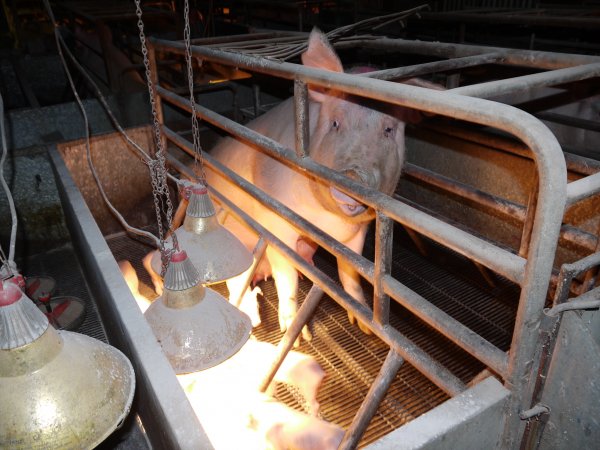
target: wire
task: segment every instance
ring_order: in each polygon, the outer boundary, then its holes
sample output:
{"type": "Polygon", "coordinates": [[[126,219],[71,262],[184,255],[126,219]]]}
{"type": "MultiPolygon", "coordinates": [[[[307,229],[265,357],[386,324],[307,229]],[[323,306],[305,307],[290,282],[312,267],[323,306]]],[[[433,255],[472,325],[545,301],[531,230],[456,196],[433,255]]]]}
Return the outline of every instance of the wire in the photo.
{"type": "Polygon", "coordinates": [[[87,114],[83,104],[76,89],[62,50],[64,43],[61,39],[56,21],[48,0],[43,1],[53,25],[57,49],[71,88],[81,111],[84,120],[86,143],[86,153],[89,166],[100,193],[107,206],[113,214],[125,229],[139,235],[151,239],[158,248],[161,245],[159,239],[151,233],[144,230],[138,229],[129,225],[124,218],[112,204],[108,198],[103,188],[94,166],[91,154],[89,124],[87,114]]]}
{"type": "Polygon", "coordinates": [[[9,246],[8,260],[5,262],[6,256],[0,245],[1,256],[3,261],[2,265],[12,271],[11,263],[14,263],[14,259],[16,243],[17,223],[17,216],[13,198],[9,188],[4,177],[4,164],[7,153],[7,145],[4,124],[4,105],[2,96],[0,93],[0,131],[2,147],[2,155],[0,158],[0,181],[5,191],[9,205],[12,223],[9,246]]]}

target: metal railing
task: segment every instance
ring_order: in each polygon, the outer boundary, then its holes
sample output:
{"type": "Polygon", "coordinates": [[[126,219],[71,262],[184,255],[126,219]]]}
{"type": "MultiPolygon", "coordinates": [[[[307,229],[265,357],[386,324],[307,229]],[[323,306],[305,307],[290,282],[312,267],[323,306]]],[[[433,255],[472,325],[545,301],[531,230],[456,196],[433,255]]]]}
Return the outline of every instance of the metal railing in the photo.
{"type": "MultiPolygon", "coordinates": [[[[198,117],[236,137],[259,147],[270,156],[294,165],[350,195],[376,211],[376,252],[374,263],[351,251],[207,155],[205,159],[207,166],[226,176],[268,208],[295,224],[305,235],[336,256],[347,261],[374,286],[374,303],[372,311],[354,299],[328,277],[306,262],[222,195],[214,191],[217,200],[257,231],[267,242],[285,255],[293,265],[315,283],[299,311],[296,319],[282,339],[279,356],[265,382],[266,386],[316,307],[323,291],[356,316],[390,347],[390,354],[346,435],[341,447],[350,448],[357,443],[393,378],[403,359],[413,365],[448,394],[455,395],[465,389],[466,385],[388,324],[390,298],[402,305],[423,321],[484,363],[503,378],[511,391],[504,436],[504,448],[513,448],[519,441],[519,411],[529,408],[532,387],[526,382],[538,342],[537,336],[566,205],[598,191],[598,175],[592,175],[581,181],[567,184],[565,157],[555,137],[544,124],[529,114],[510,106],[464,95],[450,91],[437,91],[370,78],[332,72],[194,45],[191,52],[198,58],[295,81],[296,123],[296,149],[290,149],[252,130],[196,104],[195,109],[198,117]],[[530,231],[521,256],[427,214],[385,194],[358,184],[338,173],[316,163],[304,155],[308,146],[307,119],[307,84],[335,89],[349,93],[499,129],[521,141],[532,153],[537,169],[537,189],[527,210],[518,210],[530,231]],[[521,289],[510,354],[505,353],[404,285],[390,275],[392,221],[414,230],[517,283],[521,289]]],[[[542,67],[567,67],[581,63],[589,64],[582,69],[558,72],[554,78],[551,71],[535,78],[519,81],[552,85],[564,81],[565,72],[570,80],[600,74],[600,64],[593,60],[536,52],[518,52],[494,49],[493,61],[497,61],[497,50],[505,55],[504,60],[532,63],[531,53],[535,53],[542,67]]],[[[165,101],[191,112],[190,101],[163,88],[157,83],[157,102],[165,101]]],[[[151,39],[151,50],[182,55],[184,51],[183,43],[151,39]]],[[[186,151],[192,152],[192,144],[162,124],[164,137],[186,151]]],[[[479,47],[460,48],[453,44],[455,56],[475,56],[479,47]]],[[[385,48],[408,47],[409,43],[382,39],[385,48]]],[[[482,61],[490,61],[490,50],[481,48],[482,61]]],[[[484,93],[494,89],[494,82],[485,84],[484,93]]],[[[172,159],[172,163],[185,173],[186,168],[172,159]]],[[[464,64],[473,65],[473,58],[464,58],[464,64]]],[[[159,81],[154,64],[154,81],[159,81]]],[[[470,94],[481,93],[471,87],[470,94]]],[[[433,66],[419,73],[437,69],[433,66]]]]}

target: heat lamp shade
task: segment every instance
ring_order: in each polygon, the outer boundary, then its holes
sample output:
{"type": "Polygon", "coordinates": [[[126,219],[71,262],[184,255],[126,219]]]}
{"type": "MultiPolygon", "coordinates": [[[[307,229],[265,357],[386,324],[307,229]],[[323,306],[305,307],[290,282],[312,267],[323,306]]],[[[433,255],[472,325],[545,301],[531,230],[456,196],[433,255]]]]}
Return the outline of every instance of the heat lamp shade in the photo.
{"type": "Polygon", "coordinates": [[[165,354],[177,374],[182,374],[204,370],[219,364],[235,354],[249,338],[252,328],[251,322],[248,316],[240,311],[215,291],[200,286],[188,290],[174,291],[165,288],[164,294],[153,302],[144,314],[165,354]],[[195,301],[190,301],[190,295],[199,296],[195,301]]]}
{"type": "Polygon", "coordinates": [[[0,403],[2,410],[0,417],[0,448],[7,449],[44,448],[63,449],[82,448],[93,449],[120,426],[130,410],[135,388],[135,378],[133,368],[128,359],[118,350],[93,338],[76,333],[56,330],[49,325],[45,332],[37,340],[17,348],[0,350],[0,403]]]}
{"type": "MultiPolygon", "coordinates": [[[[248,250],[233,234],[219,224],[215,216],[201,218],[186,216],[184,224],[175,231],[180,249],[186,251],[192,263],[200,274],[202,284],[212,284],[224,281],[240,274],[249,268],[253,260],[252,254],[248,250]]],[[[151,266],[156,273],[161,273],[161,262],[160,255],[157,251],[152,257],[151,266]]],[[[167,247],[171,246],[171,239],[167,239],[167,247]]]]}

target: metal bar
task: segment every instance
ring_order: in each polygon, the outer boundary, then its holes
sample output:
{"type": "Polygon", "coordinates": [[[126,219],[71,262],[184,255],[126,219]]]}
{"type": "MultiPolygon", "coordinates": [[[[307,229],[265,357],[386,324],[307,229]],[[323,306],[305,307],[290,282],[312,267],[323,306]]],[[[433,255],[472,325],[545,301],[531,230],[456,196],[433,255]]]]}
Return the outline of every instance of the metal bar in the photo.
{"type": "Polygon", "coordinates": [[[294,85],[295,127],[296,136],[295,147],[297,156],[302,158],[306,156],[309,146],[309,118],[308,95],[308,87],[303,81],[295,80],[294,85]]]}
{"type": "Polygon", "coordinates": [[[300,335],[303,327],[307,325],[314,312],[319,304],[324,292],[317,284],[313,284],[297,313],[296,317],[288,329],[287,329],[277,347],[277,355],[266,374],[259,385],[258,390],[264,393],[266,391],[287,355],[300,335]]]}
{"type": "Polygon", "coordinates": [[[404,176],[427,184],[443,190],[448,193],[454,194],[462,198],[473,202],[482,207],[487,211],[501,216],[512,221],[517,221],[521,223],[525,220],[526,210],[524,206],[502,198],[498,197],[465,184],[461,183],[429,170],[410,163],[405,163],[403,170],[404,176]]]}
{"type": "Polygon", "coordinates": [[[384,275],[383,280],[384,291],[394,298],[399,300],[399,303],[426,323],[474,356],[483,362],[504,378],[508,377],[508,359],[506,353],[502,351],[479,335],[443,311],[433,305],[424,298],[402,284],[390,275],[384,275]]]}
{"type": "Polygon", "coordinates": [[[514,65],[544,69],[555,69],[591,63],[600,61],[600,57],[588,55],[576,55],[563,53],[513,49],[452,43],[431,42],[386,38],[364,38],[345,42],[338,42],[334,44],[335,48],[346,48],[359,47],[367,49],[371,48],[396,51],[406,53],[427,55],[444,58],[454,58],[486,54],[492,52],[503,52],[505,56],[503,63],[507,65],[514,65]]]}
{"type": "MultiPolygon", "coordinates": [[[[318,284],[322,290],[342,307],[352,312],[356,318],[368,326],[375,335],[449,395],[453,396],[465,390],[466,386],[443,366],[395,329],[389,326],[380,326],[373,322],[370,309],[352,297],[337,284],[314,266],[308,263],[293,250],[283,243],[279,239],[249,216],[216,190],[212,189],[211,191],[218,201],[235,215],[251,227],[271,245],[286,257],[291,264],[314,283],[318,284]]],[[[171,155],[167,155],[168,162],[188,177],[193,176],[193,172],[171,155]]]]}
{"type": "Polygon", "coordinates": [[[572,205],[580,201],[600,192],[600,172],[597,173],[572,182],[568,183],[567,188],[567,205],[572,205]]]}
{"type": "Polygon", "coordinates": [[[532,192],[530,192],[528,202],[526,213],[526,217],[523,226],[521,240],[520,242],[519,255],[524,256],[528,254],[534,218],[534,213],[537,203],[538,196],[537,190],[537,173],[534,175],[536,179],[534,182],[534,187],[532,192]]]}
{"type": "Polygon", "coordinates": [[[267,247],[265,240],[261,237],[257,243],[253,252],[253,261],[250,267],[246,272],[247,275],[243,285],[242,289],[238,298],[236,299],[230,299],[230,303],[234,304],[235,306],[239,308],[242,300],[245,293],[249,287],[257,267],[265,252],[267,247]]]}
{"type": "Polygon", "coordinates": [[[589,309],[596,309],[600,307],[600,287],[599,287],[587,292],[572,300],[556,305],[545,313],[553,318],[566,311],[589,309]]]}
{"type": "MultiPolygon", "coordinates": [[[[433,130],[440,133],[497,149],[529,159],[534,159],[531,151],[521,142],[501,136],[481,132],[456,126],[450,126],[442,124],[435,124],[430,122],[426,122],[422,124],[427,130],[433,130]]],[[[600,171],[600,162],[592,159],[565,152],[564,155],[566,161],[568,170],[581,175],[590,175],[600,171]]],[[[420,132],[415,135],[419,136],[420,132]]]]}
{"type": "MultiPolygon", "coordinates": [[[[435,240],[443,243],[452,249],[492,269],[515,283],[520,284],[524,273],[525,260],[522,258],[433,217],[399,202],[380,192],[361,185],[338,173],[316,163],[309,158],[298,158],[295,153],[274,141],[206,108],[196,103],[195,110],[200,118],[232,134],[242,140],[251,142],[266,150],[272,156],[289,161],[294,165],[304,169],[355,197],[363,203],[388,214],[395,220],[435,240]]],[[[157,93],[165,100],[191,112],[189,101],[173,94],[161,87],[157,87],[157,93]]],[[[181,138],[172,132],[171,139],[176,143],[181,138]]]]}
{"type": "Polygon", "coordinates": [[[343,439],[338,448],[348,450],[357,448],[359,441],[366,430],[379,405],[385,396],[398,371],[402,365],[404,361],[399,355],[392,350],[390,350],[377,376],[371,386],[365,398],[353,420],[350,426],[346,431],[343,439]]]}
{"type": "Polygon", "coordinates": [[[560,114],[552,112],[540,112],[533,114],[537,117],[543,120],[560,124],[564,125],[597,132],[600,132],[600,123],[595,120],[584,119],[579,117],[574,117],[563,114],[560,114]]]}
{"type": "Polygon", "coordinates": [[[429,74],[466,68],[486,64],[501,62],[503,58],[503,53],[489,53],[487,54],[477,55],[432,62],[396,68],[375,71],[366,73],[360,75],[362,76],[384,80],[392,80],[402,78],[415,77],[429,74]]]}
{"type": "Polygon", "coordinates": [[[383,277],[391,273],[393,238],[393,223],[390,219],[378,211],[376,220],[375,257],[373,308],[373,317],[375,322],[382,326],[389,324],[389,298],[385,293],[383,286],[383,277]]]}
{"type": "MultiPolygon", "coordinates": [[[[156,50],[151,41],[148,38],[147,43],[148,59],[150,71],[151,82],[154,87],[152,91],[154,99],[157,119],[160,124],[164,123],[164,115],[161,96],[158,92],[160,88],[157,62],[156,57],[156,50]]],[[[161,133],[160,137],[162,148],[166,150],[166,137],[161,133]]]]}
{"type": "Polygon", "coordinates": [[[450,91],[456,94],[486,98],[497,97],[504,94],[518,92],[546,86],[554,86],[565,83],[593,78],[600,75],[600,63],[593,63],[591,64],[560,69],[501,80],[493,81],[455,88],[450,91]]]}

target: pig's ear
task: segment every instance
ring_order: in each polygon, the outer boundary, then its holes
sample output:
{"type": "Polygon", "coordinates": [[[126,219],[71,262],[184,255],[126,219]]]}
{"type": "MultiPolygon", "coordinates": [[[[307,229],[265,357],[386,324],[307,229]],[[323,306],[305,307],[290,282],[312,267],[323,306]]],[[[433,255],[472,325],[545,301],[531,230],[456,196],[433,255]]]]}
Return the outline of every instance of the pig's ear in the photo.
{"type": "MultiPolygon", "coordinates": [[[[317,68],[337,72],[343,72],[343,67],[339,58],[323,33],[317,28],[313,28],[309,37],[307,50],[301,56],[302,61],[305,66],[317,68]]],[[[310,88],[309,92],[314,101],[323,102],[327,95],[326,90],[310,88]]]]}
{"type": "MultiPolygon", "coordinates": [[[[434,114],[423,112],[414,109],[397,106],[395,110],[395,116],[406,123],[418,123],[425,117],[433,116],[434,114]]],[[[446,90],[444,86],[418,78],[411,78],[400,81],[401,83],[416,86],[437,90],[446,90]]]]}

